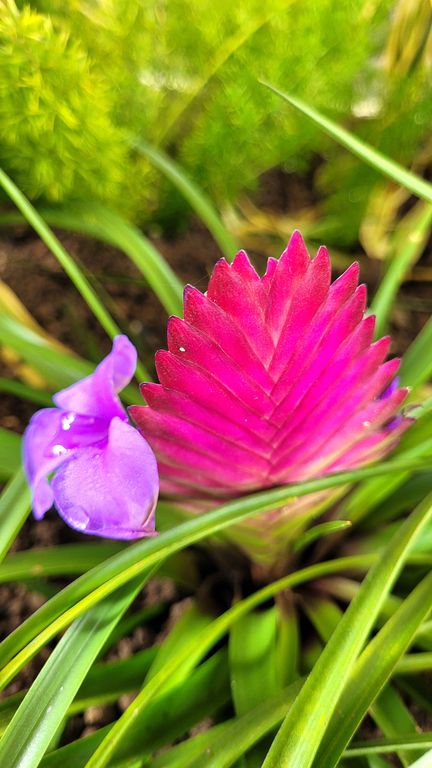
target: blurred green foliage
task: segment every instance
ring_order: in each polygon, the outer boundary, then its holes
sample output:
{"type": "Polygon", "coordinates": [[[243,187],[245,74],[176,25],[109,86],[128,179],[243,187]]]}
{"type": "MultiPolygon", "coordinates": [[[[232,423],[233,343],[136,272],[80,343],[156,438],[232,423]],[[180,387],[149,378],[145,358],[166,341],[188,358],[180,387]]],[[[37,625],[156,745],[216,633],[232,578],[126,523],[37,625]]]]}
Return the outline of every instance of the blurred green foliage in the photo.
{"type": "Polygon", "coordinates": [[[126,156],[121,134],[109,117],[112,106],[107,83],[92,64],[84,44],[72,34],[66,25],[52,22],[49,16],[32,10],[26,5],[20,12],[11,0],[0,4],[0,149],[1,162],[22,185],[31,198],[43,197],[51,201],[96,195],[111,199],[117,195],[122,182],[121,164],[126,156]]]}
{"type": "Polygon", "coordinates": [[[314,182],[327,214],[327,241],[347,246],[357,237],[375,173],[339,149],[311,123],[287,109],[256,81],[262,77],[322,109],[397,160],[407,163],[422,151],[428,157],[426,142],[432,113],[430,70],[431,7],[428,0],[270,0],[218,0],[161,0],[149,3],[138,0],[37,0],[15,6],[12,0],[0,0],[0,162],[30,197],[61,201],[92,196],[109,202],[136,220],[181,221],[185,203],[147,162],[127,147],[127,136],[137,136],[170,152],[220,207],[237,199],[242,192],[255,189],[260,174],[279,164],[289,171],[305,172],[314,156],[320,159],[314,182]]]}

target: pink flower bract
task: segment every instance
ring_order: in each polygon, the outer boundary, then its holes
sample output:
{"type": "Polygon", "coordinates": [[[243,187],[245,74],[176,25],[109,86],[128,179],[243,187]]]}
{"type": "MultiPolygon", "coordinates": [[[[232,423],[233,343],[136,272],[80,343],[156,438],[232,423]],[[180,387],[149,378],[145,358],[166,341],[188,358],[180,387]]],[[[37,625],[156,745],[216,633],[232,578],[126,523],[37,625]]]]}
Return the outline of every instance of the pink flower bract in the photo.
{"type": "Polygon", "coordinates": [[[205,295],[189,285],[185,288],[184,319],[170,318],[168,328],[168,351],[158,351],[156,361],[160,384],[147,383],[141,388],[148,405],[132,407],[132,416],[158,458],[162,492],[181,499],[198,499],[213,503],[257,490],[357,467],[375,461],[389,452],[412,420],[396,414],[408,392],[394,381],[399,362],[396,358],[385,362],[391,342],[387,337],[373,343],[374,317],[365,315],[366,287],[358,284],[358,264],[354,264],[332,284],[329,253],[322,246],[312,261],[300,234],[296,231],[279,260],[269,258],[265,275],[261,279],[242,250],[230,265],[223,259],[216,264],[205,295]]]}

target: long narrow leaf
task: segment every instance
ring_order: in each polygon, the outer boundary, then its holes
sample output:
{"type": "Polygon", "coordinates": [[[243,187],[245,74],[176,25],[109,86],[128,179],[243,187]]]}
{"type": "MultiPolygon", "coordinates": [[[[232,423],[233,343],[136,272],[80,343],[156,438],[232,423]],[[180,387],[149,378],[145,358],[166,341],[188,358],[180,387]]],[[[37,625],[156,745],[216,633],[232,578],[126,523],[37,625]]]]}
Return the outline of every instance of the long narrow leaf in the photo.
{"type": "Polygon", "coordinates": [[[316,757],[316,766],[325,765],[329,768],[337,764],[340,755],[374,700],[415,636],[417,629],[432,608],[432,573],[430,573],[413,591],[368,645],[358,660],[348,683],[338,704],[337,710],[323,739],[322,745],[316,757]]]}
{"type": "Polygon", "coordinates": [[[0,498],[0,561],[3,559],[9,548],[26,519],[30,508],[30,494],[27,482],[21,469],[19,469],[4,490],[0,498]]]}
{"type": "Polygon", "coordinates": [[[308,117],[326,131],[330,136],[385,176],[389,177],[411,192],[427,202],[432,204],[432,185],[381,153],[321,113],[298,98],[285,93],[266,81],[259,81],[265,86],[308,117]]]}
{"type": "MultiPolygon", "coordinates": [[[[147,708],[128,742],[119,754],[119,764],[123,767],[133,765],[134,760],[147,764],[146,757],[164,745],[172,743],[205,717],[211,716],[221,708],[229,699],[229,684],[227,672],[226,652],[220,651],[212,656],[190,675],[184,682],[168,692],[162,695],[147,708]]],[[[47,755],[41,763],[42,768],[83,768],[97,746],[106,735],[111,726],[100,729],[89,736],[84,737],[47,755]]]]}
{"type": "MultiPolygon", "coordinates": [[[[0,685],[4,686],[43,645],[90,607],[147,569],[154,566],[161,560],[254,514],[260,514],[285,504],[292,498],[328,488],[409,468],[425,467],[421,462],[389,462],[381,465],[325,477],[259,493],[230,502],[205,515],[195,517],[153,539],[138,542],[82,576],[51,599],[28,619],[0,645],[0,664],[6,665],[0,674],[0,685]],[[15,655],[15,659],[7,664],[15,655]]],[[[374,558],[360,557],[359,564],[370,563],[374,558]]],[[[357,562],[355,557],[350,562],[357,562]]]]}
{"type": "Polygon", "coordinates": [[[403,384],[407,383],[414,388],[416,388],[428,381],[432,373],[432,317],[427,322],[421,331],[411,344],[404,356],[400,371],[400,377],[403,384]]]}
{"type": "Polygon", "coordinates": [[[320,657],[281,727],[264,763],[265,768],[283,768],[287,766],[297,765],[307,768],[312,764],[328,724],[343,692],[346,677],[350,672],[365,642],[383,603],[398,575],[414,542],[432,516],[432,496],[429,496],[402,525],[366,578],[359,593],[351,603],[320,657]],[[308,739],[303,739],[307,728],[308,739]]]}
{"type": "MultiPolygon", "coordinates": [[[[72,257],[66,250],[34,207],[4,171],[0,168],[0,185],[19,210],[57,259],[85,301],[108,335],[112,339],[122,332],[100,301],[89,282],[72,257]]],[[[147,371],[138,362],[137,371],[141,379],[149,378],[147,371]]]]}
{"type": "MultiPolygon", "coordinates": [[[[60,388],[68,386],[79,379],[92,373],[95,365],[71,352],[64,351],[52,346],[48,340],[31,329],[22,325],[11,317],[0,315],[0,331],[2,343],[10,347],[29,364],[42,374],[43,378],[54,388],[60,388]]],[[[131,385],[121,392],[122,399],[131,404],[140,400],[139,390],[131,385]]]]}
{"type": "Polygon", "coordinates": [[[36,768],[40,762],[91,666],[115,625],[141,589],[143,580],[141,576],[93,608],[74,623],[59,642],[28,692],[0,741],[0,764],[12,768],[36,768]]]}
{"type": "Polygon", "coordinates": [[[420,209],[415,211],[415,221],[411,222],[413,217],[409,217],[410,231],[406,232],[406,223],[403,229],[405,237],[403,241],[397,240],[398,250],[392,254],[390,263],[371,304],[371,310],[377,317],[375,332],[377,338],[381,337],[387,330],[388,321],[393,304],[399,288],[412,264],[420,255],[427,239],[432,221],[432,207],[419,203],[420,209]]]}
{"type": "MultiPolygon", "coordinates": [[[[71,204],[66,207],[56,206],[40,208],[40,214],[49,225],[77,233],[88,235],[117,248],[126,254],[134,264],[158,297],[168,314],[181,314],[183,286],[165,259],[148,238],[135,226],[115,212],[98,202],[82,204],[77,203],[71,204]]],[[[7,225],[23,222],[20,214],[4,213],[0,217],[0,224],[7,225]]]]}
{"type": "Polygon", "coordinates": [[[197,186],[173,160],[160,150],[138,139],[133,141],[133,145],[136,150],[147,157],[177,188],[181,192],[213,236],[223,253],[230,262],[238,250],[237,243],[223,224],[206,194],[197,186]]]}
{"type": "Polygon", "coordinates": [[[0,428],[0,479],[8,479],[19,470],[21,463],[21,439],[19,435],[4,428],[0,428]]]}

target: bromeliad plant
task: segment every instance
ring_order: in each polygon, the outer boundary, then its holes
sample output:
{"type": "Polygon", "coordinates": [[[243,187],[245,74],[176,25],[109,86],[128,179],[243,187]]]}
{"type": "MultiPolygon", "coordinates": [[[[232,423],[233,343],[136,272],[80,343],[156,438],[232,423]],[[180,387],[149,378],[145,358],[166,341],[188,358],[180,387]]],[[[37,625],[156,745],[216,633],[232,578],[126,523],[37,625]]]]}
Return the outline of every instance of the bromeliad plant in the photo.
{"type": "MultiPolygon", "coordinates": [[[[13,768],[91,768],[135,766],[140,768],[311,767],[383,768],[390,752],[398,765],[427,765],[432,733],[421,732],[414,713],[430,709],[430,697],[421,673],[431,669],[432,547],[431,407],[421,387],[432,370],[430,323],[411,347],[399,372],[399,360],[388,359],[389,338],[374,339],[374,318],[365,314],[366,294],[356,264],[331,283],[329,255],[323,247],[312,260],[300,235],[295,233],[280,259],[269,259],[264,277],[259,277],[245,253],[217,263],[205,294],[189,286],[185,293],[184,318],[171,317],[168,328],[168,350],[157,353],[158,384],[147,381],[142,388],[145,404],[138,405],[138,393],[129,388],[137,356],[74,262],[8,178],[0,174],[1,183],[55,253],[113,340],[113,349],[95,370],[19,320],[22,315],[0,316],[3,341],[61,391],[32,417],[23,441],[25,469],[32,488],[34,514],[40,519],[53,503],[65,521],[81,533],[133,541],[99,542],[95,540],[9,555],[0,565],[0,582],[17,580],[45,595],[46,603],[0,643],[0,686],[3,690],[41,649],[65,630],[29,690],[6,695],[0,706],[0,764],[13,768]],[[162,602],[141,611],[133,601],[156,570],[173,578],[190,599],[182,616],[160,644],[108,662],[107,650],[136,626],[157,621],[167,608],[162,602]],[[65,723],[76,713],[121,699],[124,711],[111,723],[65,745],[62,740],[65,723]],[[357,732],[368,714],[381,734],[372,740],[370,726],[357,732]],[[60,589],[58,577],[77,577],[60,589]],[[207,729],[190,730],[206,718],[207,729]],[[132,421],[118,396],[122,392],[132,421]],[[129,707],[122,694],[134,694],[129,707]]],[[[4,454],[0,467],[12,476],[0,501],[2,556],[26,519],[30,499],[22,473],[4,454]]],[[[153,251],[161,296],[172,301],[177,285],[153,251]]],[[[381,170],[401,176],[420,195],[432,195],[429,186],[389,162],[381,170]]],[[[381,287],[387,295],[399,285],[392,269],[381,287]]],[[[370,147],[368,159],[381,168],[370,147]]],[[[28,385],[25,396],[37,397],[28,385]]]]}
{"type": "MultiPolygon", "coordinates": [[[[157,487],[156,454],[163,494],[201,512],[244,494],[359,467],[382,458],[394,447],[413,420],[397,412],[409,389],[397,387],[398,358],[384,362],[390,347],[389,336],[372,344],[375,321],[372,315],[365,317],[366,287],[358,284],[358,264],[354,264],[331,285],[328,250],[321,247],[312,261],[300,233],[295,232],[280,259],[269,259],[265,275],[260,279],[244,251],[239,252],[230,266],[223,258],[215,268],[205,295],[188,285],[185,291],[184,319],[170,317],[168,328],[168,350],[157,353],[156,366],[160,384],[144,383],[141,389],[148,406],[132,406],[129,410],[144,439],[132,428],[116,395],[133,378],[137,353],[126,337],[116,337],[112,351],[91,376],[54,395],[55,409],[43,409],[34,416],[24,438],[25,469],[33,490],[33,511],[39,520],[54,503],[68,525],[83,532],[113,538],[130,539],[153,534],[157,487]],[[57,471],[49,486],[45,475],[57,471]]],[[[332,491],[324,491],[247,521],[230,533],[233,541],[247,551],[254,560],[282,571],[286,569],[290,546],[308,522],[319,515],[334,498],[332,491]]]]}

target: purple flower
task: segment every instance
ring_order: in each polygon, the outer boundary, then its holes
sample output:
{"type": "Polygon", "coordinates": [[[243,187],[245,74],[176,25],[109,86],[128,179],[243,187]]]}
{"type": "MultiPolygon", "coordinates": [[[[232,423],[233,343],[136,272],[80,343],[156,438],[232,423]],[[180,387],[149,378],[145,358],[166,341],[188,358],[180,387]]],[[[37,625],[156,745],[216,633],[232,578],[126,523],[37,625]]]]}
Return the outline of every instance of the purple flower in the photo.
{"type": "Polygon", "coordinates": [[[42,409],[33,416],[24,435],[23,452],[25,470],[32,489],[34,517],[41,519],[53,504],[68,525],[84,533],[118,539],[132,539],[154,535],[154,515],[159,485],[156,459],[148,443],[128,421],[128,417],[117,395],[131,380],[136,366],[136,350],[126,336],[119,336],[114,339],[112,351],[98,366],[93,374],[57,393],[53,398],[55,408],[42,409]],[[55,472],[50,484],[47,477],[55,472]]]}

